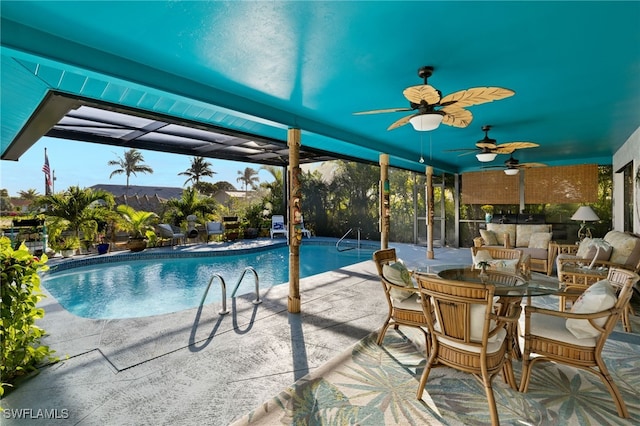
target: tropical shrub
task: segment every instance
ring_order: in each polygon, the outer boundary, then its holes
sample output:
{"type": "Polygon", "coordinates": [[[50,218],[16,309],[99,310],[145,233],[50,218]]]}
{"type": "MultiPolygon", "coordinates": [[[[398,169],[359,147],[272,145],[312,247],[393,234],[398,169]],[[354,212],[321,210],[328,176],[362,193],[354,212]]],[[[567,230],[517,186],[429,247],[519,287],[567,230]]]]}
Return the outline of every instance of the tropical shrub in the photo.
{"type": "Polygon", "coordinates": [[[10,238],[0,236],[0,281],[1,285],[0,298],[0,362],[0,396],[3,395],[5,387],[10,386],[13,379],[37,369],[37,365],[46,360],[53,361],[53,351],[48,346],[40,345],[40,339],[45,335],[45,331],[36,325],[35,321],[44,316],[44,310],[36,306],[43,296],[40,290],[40,277],[37,273],[47,269],[46,262],[48,258],[44,254],[41,259],[34,258],[23,243],[17,250],[12,250],[10,238]]]}

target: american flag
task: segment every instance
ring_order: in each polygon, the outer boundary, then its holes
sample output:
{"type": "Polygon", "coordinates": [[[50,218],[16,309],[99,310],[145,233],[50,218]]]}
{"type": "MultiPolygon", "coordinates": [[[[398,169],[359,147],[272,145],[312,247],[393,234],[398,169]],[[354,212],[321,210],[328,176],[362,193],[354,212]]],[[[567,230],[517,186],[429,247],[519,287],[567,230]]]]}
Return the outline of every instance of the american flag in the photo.
{"type": "Polygon", "coordinates": [[[44,172],[45,176],[45,195],[50,195],[52,192],[52,187],[51,170],[49,164],[48,155],[47,157],[46,147],[45,149],[45,161],[42,170],[44,172]]]}

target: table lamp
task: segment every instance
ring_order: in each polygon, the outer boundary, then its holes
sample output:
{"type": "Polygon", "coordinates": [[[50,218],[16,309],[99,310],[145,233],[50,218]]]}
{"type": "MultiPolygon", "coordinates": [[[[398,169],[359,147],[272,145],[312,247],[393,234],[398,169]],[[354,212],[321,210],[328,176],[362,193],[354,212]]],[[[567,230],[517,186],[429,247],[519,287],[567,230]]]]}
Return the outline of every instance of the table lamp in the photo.
{"type": "Polygon", "coordinates": [[[585,237],[592,237],[590,229],[586,227],[586,221],[599,221],[600,219],[592,209],[588,206],[580,206],[578,210],[574,214],[570,219],[573,220],[582,221],[582,222],[578,231],[578,238],[581,242],[585,237]]]}

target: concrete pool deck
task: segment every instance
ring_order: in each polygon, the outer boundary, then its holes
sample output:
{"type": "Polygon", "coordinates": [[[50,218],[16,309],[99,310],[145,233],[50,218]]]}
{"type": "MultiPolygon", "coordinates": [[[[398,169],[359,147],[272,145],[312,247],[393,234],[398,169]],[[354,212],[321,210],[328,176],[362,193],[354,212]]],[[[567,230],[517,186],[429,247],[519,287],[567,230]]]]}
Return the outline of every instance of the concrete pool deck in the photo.
{"type": "MultiPolygon", "coordinates": [[[[47,410],[59,418],[46,420],[46,424],[113,425],[203,424],[226,425],[243,416],[297,380],[325,363],[382,325],[387,309],[373,261],[369,260],[347,267],[302,279],[300,283],[302,312],[294,315],[287,312],[288,284],[262,290],[262,304],[252,305],[253,293],[228,300],[229,315],[217,315],[222,304],[216,303],[175,313],[149,317],[109,320],[84,319],[70,314],[51,296],[40,303],[47,315],[38,323],[49,334],[42,342],[54,349],[61,362],[42,368],[39,373],[18,382],[16,388],[5,396],[0,405],[30,419],[47,410]]],[[[471,264],[470,249],[435,248],[435,260],[426,260],[426,248],[407,244],[390,243],[409,267],[445,264],[471,264]]],[[[180,251],[227,250],[237,247],[273,244],[271,239],[232,244],[200,244],[177,247],[180,251]]],[[[2,424],[26,424],[24,419],[18,420],[4,414],[2,424]]]]}

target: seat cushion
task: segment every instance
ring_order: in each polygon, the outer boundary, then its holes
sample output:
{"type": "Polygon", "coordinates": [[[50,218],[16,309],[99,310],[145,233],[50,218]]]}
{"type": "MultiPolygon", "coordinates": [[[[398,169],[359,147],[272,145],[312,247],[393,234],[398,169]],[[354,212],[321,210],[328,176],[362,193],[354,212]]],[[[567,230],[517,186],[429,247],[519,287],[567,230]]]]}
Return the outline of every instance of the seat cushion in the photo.
{"type": "Polygon", "coordinates": [[[411,293],[411,296],[402,300],[392,299],[392,303],[395,308],[416,311],[421,311],[423,310],[421,301],[419,293],[411,293]]]}
{"type": "MultiPolygon", "coordinates": [[[[533,335],[547,338],[569,344],[573,344],[585,347],[594,347],[596,344],[596,338],[592,337],[578,338],[566,328],[566,321],[564,318],[536,313],[531,314],[531,323],[530,330],[533,335]]],[[[524,330],[524,326],[522,326],[520,330],[524,330]]]]}
{"type": "Polygon", "coordinates": [[[522,250],[524,256],[528,254],[532,259],[542,259],[546,260],[547,259],[549,254],[547,249],[533,248],[519,248],[519,250],[522,250]]]}
{"type": "MultiPolygon", "coordinates": [[[[605,279],[597,282],[590,286],[573,304],[571,310],[572,313],[594,313],[603,311],[612,308],[617,301],[616,292],[613,286],[605,279]]],[[[566,327],[576,338],[580,339],[590,337],[597,337],[600,333],[590,323],[588,320],[570,318],[566,320],[566,327]]],[[[595,323],[601,326],[605,324],[607,317],[595,320],[595,323]]]]}
{"type": "Polygon", "coordinates": [[[210,232],[221,232],[222,230],[222,226],[220,222],[208,222],[207,225],[207,231],[210,232]]]}
{"type": "MultiPolygon", "coordinates": [[[[502,344],[506,336],[506,330],[503,328],[498,331],[494,337],[487,342],[487,353],[489,354],[494,353],[500,350],[502,344]]],[[[453,341],[444,337],[439,339],[439,341],[447,345],[463,350],[474,353],[480,353],[482,348],[478,345],[470,345],[453,341]]]]}
{"type": "MultiPolygon", "coordinates": [[[[401,260],[388,264],[384,264],[382,270],[384,278],[396,285],[410,288],[414,288],[409,271],[401,260]]],[[[415,294],[415,292],[409,291],[405,291],[395,288],[391,288],[390,295],[393,299],[401,301],[406,299],[415,294]]]]}

